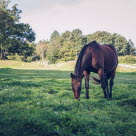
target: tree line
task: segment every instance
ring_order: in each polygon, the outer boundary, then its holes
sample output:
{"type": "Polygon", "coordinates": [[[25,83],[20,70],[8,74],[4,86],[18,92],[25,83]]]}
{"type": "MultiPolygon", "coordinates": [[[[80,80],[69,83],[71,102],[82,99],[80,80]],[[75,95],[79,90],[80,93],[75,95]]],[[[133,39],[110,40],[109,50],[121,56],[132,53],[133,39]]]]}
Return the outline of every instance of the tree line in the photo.
{"type": "Polygon", "coordinates": [[[45,60],[49,61],[51,63],[55,63],[61,61],[66,61],[75,60],[77,57],[82,47],[86,44],[94,40],[95,40],[101,44],[111,44],[116,48],[118,53],[120,56],[129,55],[136,55],[136,49],[131,39],[130,38],[127,42],[126,38],[116,33],[111,34],[111,33],[104,31],[98,31],[94,33],[86,35],[83,35],[82,31],[79,29],[75,29],[72,31],[68,31],[68,30],[60,34],[56,29],[51,35],[49,40],[42,40],[37,43],[38,44],[34,43],[35,37],[35,33],[32,29],[29,24],[20,23],[19,20],[20,20],[20,16],[21,10],[17,9],[17,5],[13,5],[11,9],[7,8],[9,7],[10,0],[0,0],[0,58],[3,59],[15,59],[19,58],[21,60],[25,61],[40,60],[44,61],[45,60]]]}
{"type": "Polygon", "coordinates": [[[98,31],[94,33],[86,35],[83,35],[81,30],[79,29],[75,29],[72,31],[66,31],[60,35],[58,31],[56,31],[56,30],[52,33],[49,41],[41,41],[37,44],[36,48],[36,52],[37,51],[41,49],[41,52],[37,52],[37,56],[38,54],[42,60],[46,59],[47,60],[51,63],[54,63],[60,61],[66,61],[75,60],[77,57],[82,47],[86,44],[90,42],[95,40],[101,44],[109,44],[113,45],[116,49],[118,53],[119,56],[132,55],[136,55],[136,49],[131,39],[130,38],[127,42],[126,38],[116,33],[112,34],[108,32],[104,31],[98,31]]]}

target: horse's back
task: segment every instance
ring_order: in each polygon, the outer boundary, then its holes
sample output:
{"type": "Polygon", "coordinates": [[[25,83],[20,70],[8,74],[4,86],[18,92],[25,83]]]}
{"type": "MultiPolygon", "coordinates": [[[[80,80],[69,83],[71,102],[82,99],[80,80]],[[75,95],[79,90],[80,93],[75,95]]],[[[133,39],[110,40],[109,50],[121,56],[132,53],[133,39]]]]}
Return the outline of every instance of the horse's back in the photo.
{"type": "Polygon", "coordinates": [[[93,52],[92,62],[92,66],[97,69],[103,68],[105,70],[103,71],[109,72],[115,69],[116,69],[118,61],[117,56],[116,50],[114,50],[114,47],[106,45],[99,45],[99,48],[94,49],[93,52]]]}

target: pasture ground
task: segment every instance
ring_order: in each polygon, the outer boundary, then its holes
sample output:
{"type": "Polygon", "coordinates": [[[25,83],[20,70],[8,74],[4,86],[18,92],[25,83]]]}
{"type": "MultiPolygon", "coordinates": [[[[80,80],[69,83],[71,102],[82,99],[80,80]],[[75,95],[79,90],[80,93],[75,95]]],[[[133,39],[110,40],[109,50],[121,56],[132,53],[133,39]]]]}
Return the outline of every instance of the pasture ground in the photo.
{"type": "Polygon", "coordinates": [[[90,99],[88,100],[84,98],[85,94],[84,81],[80,101],[73,99],[73,93],[71,89],[71,85],[70,76],[71,71],[49,70],[40,70],[1,68],[0,71],[0,136],[75,136],[73,135],[80,136],[134,136],[136,133],[136,72],[117,72],[115,80],[115,84],[113,88],[113,99],[109,101],[103,98],[103,93],[101,87],[90,82],[90,99]]]}

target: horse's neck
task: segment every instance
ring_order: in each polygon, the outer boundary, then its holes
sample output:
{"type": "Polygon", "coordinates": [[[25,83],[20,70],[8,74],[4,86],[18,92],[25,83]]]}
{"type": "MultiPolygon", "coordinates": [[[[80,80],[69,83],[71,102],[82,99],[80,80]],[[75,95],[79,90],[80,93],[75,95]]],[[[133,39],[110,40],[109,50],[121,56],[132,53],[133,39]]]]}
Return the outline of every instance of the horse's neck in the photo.
{"type": "Polygon", "coordinates": [[[90,63],[91,65],[90,60],[91,62],[90,55],[91,54],[86,54],[88,55],[83,56],[81,64],[81,69],[80,67],[81,71],[80,69],[81,75],[82,75],[84,71],[89,65],[90,63]]]}
{"type": "Polygon", "coordinates": [[[86,54],[88,55],[83,55],[81,59],[80,57],[80,61],[79,58],[76,64],[75,71],[75,75],[82,75],[84,71],[88,66],[90,63],[88,62],[92,60],[90,59],[89,59],[91,55],[92,54],[86,54]]]}

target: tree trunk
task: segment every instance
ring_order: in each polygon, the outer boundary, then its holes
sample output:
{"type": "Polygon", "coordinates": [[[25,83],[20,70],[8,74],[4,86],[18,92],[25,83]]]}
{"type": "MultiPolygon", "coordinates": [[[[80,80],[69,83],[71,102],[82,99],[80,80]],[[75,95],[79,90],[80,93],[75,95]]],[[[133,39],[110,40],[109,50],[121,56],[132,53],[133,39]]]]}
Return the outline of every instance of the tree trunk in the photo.
{"type": "Polygon", "coordinates": [[[3,44],[1,43],[1,59],[4,59],[4,50],[2,48],[3,48],[3,44]]]}
{"type": "Polygon", "coordinates": [[[3,57],[2,53],[3,55],[2,48],[2,42],[1,44],[1,60],[3,57]]]}
{"type": "Polygon", "coordinates": [[[3,52],[3,58],[5,61],[6,57],[6,48],[3,52]]]}
{"type": "Polygon", "coordinates": [[[42,63],[44,60],[44,52],[43,51],[41,56],[42,58],[42,63]]]}

